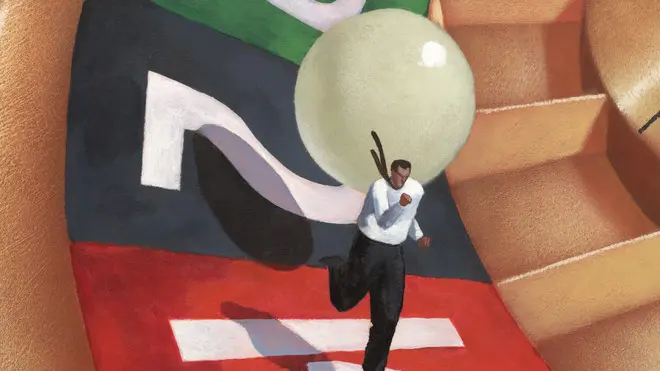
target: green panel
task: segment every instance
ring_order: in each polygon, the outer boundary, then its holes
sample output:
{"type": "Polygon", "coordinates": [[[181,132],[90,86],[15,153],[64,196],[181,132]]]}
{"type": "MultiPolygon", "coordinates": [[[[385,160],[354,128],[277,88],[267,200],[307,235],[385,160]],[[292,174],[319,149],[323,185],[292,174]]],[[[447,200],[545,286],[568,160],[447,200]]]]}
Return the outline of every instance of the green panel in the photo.
{"type": "MultiPolygon", "coordinates": [[[[293,62],[299,64],[316,39],[320,36],[321,32],[308,26],[264,0],[152,0],[154,3],[193,21],[201,23],[217,30],[269,51],[274,54],[293,62]]],[[[402,8],[425,16],[429,0],[367,0],[364,11],[386,8],[402,8]]],[[[325,3],[333,2],[329,0],[320,0],[325,3]]]]}
{"type": "Polygon", "coordinates": [[[367,0],[363,12],[371,11],[378,9],[393,8],[397,8],[406,10],[422,15],[426,15],[428,10],[429,0],[367,0]]]}

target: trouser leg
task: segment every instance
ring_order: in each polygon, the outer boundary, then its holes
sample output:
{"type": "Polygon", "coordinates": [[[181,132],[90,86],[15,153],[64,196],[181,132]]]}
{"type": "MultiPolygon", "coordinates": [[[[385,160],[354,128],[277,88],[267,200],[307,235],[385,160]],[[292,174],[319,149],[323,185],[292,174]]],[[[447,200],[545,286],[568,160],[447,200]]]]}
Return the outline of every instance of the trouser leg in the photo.
{"type": "Polygon", "coordinates": [[[372,325],[368,342],[365,352],[363,371],[381,371],[385,370],[391,345],[399,319],[402,308],[405,285],[405,266],[401,248],[389,248],[389,255],[383,258],[382,269],[378,278],[369,289],[371,310],[371,319],[372,325]]]}
{"type": "Polygon", "coordinates": [[[374,271],[378,257],[370,247],[373,242],[367,238],[362,233],[358,232],[354,241],[348,258],[346,262],[339,266],[329,268],[330,298],[333,305],[337,310],[341,312],[349,310],[353,308],[365,297],[371,283],[376,275],[374,271]]]}

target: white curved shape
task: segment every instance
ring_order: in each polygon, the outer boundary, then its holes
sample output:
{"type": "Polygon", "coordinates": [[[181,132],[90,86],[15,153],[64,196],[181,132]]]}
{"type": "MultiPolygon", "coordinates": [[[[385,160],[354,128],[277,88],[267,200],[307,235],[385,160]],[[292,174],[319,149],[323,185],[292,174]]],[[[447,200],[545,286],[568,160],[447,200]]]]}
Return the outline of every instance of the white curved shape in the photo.
{"type": "Polygon", "coordinates": [[[311,27],[323,32],[345,19],[360,13],[365,5],[365,0],[336,0],[331,3],[322,3],[312,0],[266,0],[281,10],[311,27]]]}
{"type": "Polygon", "coordinates": [[[277,206],[291,212],[313,220],[335,224],[351,224],[355,222],[362,206],[365,194],[345,186],[334,187],[315,183],[299,176],[288,169],[269,153],[252,133],[244,121],[234,112],[216,99],[150,70],[148,74],[148,82],[146,102],[141,184],[173,190],[180,190],[184,131],[189,130],[197,131],[204,126],[218,126],[235,135],[235,140],[241,140],[251,148],[263,161],[259,164],[253,164],[236,157],[240,153],[232,151],[223,152],[249,184],[264,197],[277,206]],[[254,169],[250,166],[259,166],[265,171],[274,171],[280,178],[294,200],[273,191],[272,183],[256,181],[254,169]],[[264,162],[270,169],[263,169],[264,162]]]}
{"type": "MultiPolygon", "coordinates": [[[[308,371],[363,371],[362,365],[350,363],[335,361],[324,361],[322,362],[312,362],[307,364],[308,368],[308,371]]],[[[398,371],[386,367],[385,371],[398,371]]]]}

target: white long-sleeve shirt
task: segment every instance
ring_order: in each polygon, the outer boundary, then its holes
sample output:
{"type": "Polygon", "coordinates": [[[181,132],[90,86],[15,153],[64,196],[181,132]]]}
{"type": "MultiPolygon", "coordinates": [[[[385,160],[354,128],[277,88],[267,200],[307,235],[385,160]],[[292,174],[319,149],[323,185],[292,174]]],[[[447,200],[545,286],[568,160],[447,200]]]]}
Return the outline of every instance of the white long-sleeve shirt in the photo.
{"type": "Polygon", "coordinates": [[[424,193],[422,185],[412,178],[408,178],[402,189],[393,189],[383,178],[375,181],[370,188],[365,199],[362,210],[357,221],[358,227],[363,234],[372,240],[393,245],[397,245],[405,241],[408,236],[417,241],[424,235],[415,218],[420,201],[424,193]],[[412,202],[404,207],[399,204],[400,198],[404,192],[412,197],[412,202]]]}

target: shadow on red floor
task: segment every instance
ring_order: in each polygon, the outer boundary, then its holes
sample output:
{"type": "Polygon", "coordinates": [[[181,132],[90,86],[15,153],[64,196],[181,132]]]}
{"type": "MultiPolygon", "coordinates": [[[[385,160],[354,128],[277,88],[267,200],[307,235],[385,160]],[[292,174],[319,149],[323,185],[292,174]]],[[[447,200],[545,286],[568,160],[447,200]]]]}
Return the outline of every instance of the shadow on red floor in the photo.
{"type": "MultiPolygon", "coordinates": [[[[179,253],[136,247],[102,245],[94,243],[73,243],[72,248],[73,264],[89,339],[98,371],[253,371],[306,370],[309,362],[334,360],[361,364],[363,352],[359,351],[215,361],[183,362],[170,322],[177,319],[364,319],[370,318],[368,299],[349,312],[339,313],[329,303],[326,270],[306,267],[291,271],[277,271],[251,261],[179,253]]],[[[547,367],[510,316],[492,285],[464,280],[424,278],[408,275],[402,318],[450,318],[464,342],[464,348],[433,348],[392,351],[388,365],[391,369],[407,371],[548,371],[547,367]]]]}

